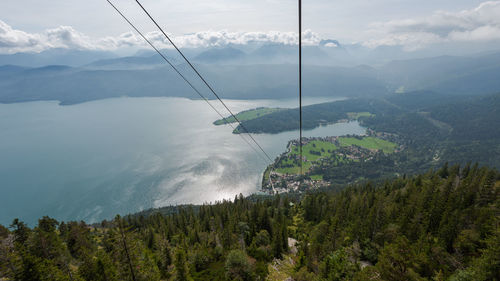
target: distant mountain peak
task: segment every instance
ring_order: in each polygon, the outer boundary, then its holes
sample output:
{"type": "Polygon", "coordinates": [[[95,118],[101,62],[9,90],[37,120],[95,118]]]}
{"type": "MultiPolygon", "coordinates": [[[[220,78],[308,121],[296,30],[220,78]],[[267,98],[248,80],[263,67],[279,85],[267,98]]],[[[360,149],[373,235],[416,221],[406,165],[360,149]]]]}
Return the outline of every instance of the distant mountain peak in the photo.
{"type": "Polygon", "coordinates": [[[323,47],[327,47],[334,48],[341,47],[341,43],[340,45],[339,41],[331,39],[327,39],[325,40],[321,40],[319,44],[319,45],[323,47]]]}

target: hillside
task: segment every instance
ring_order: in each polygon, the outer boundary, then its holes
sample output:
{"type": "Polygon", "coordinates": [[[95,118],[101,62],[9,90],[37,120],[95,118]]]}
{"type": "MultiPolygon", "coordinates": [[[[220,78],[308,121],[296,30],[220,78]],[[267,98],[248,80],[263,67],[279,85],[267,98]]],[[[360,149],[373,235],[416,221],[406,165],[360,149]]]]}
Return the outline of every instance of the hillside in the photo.
{"type": "MultiPolygon", "coordinates": [[[[138,97],[150,97],[165,96],[197,98],[195,94],[158,55],[150,52],[132,56],[118,57],[99,52],[67,52],[54,50],[49,53],[0,55],[0,103],[7,103],[46,100],[56,100],[64,104],[72,104],[101,99],[125,96],[138,97]],[[67,70],[48,75],[44,68],[51,65],[68,65],[67,70]],[[12,67],[17,63],[22,67],[12,67]]],[[[460,57],[446,56],[394,61],[372,66],[356,63],[342,63],[349,55],[344,47],[304,46],[303,91],[305,96],[366,97],[380,97],[394,92],[433,91],[455,97],[463,95],[482,95],[497,92],[500,88],[500,80],[496,79],[500,65],[500,53],[494,53],[460,57]]],[[[275,99],[296,97],[297,80],[296,45],[268,44],[252,50],[236,46],[222,48],[186,49],[186,55],[193,60],[199,70],[224,99],[275,99]]],[[[205,88],[173,49],[161,50],[175,66],[201,90],[205,88]]]]}
{"type": "MultiPolygon", "coordinates": [[[[429,169],[437,168],[445,163],[462,164],[469,162],[476,162],[494,167],[499,167],[500,137],[497,126],[500,122],[498,111],[500,107],[499,94],[476,97],[464,96],[456,98],[431,92],[414,92],[414,93],[390,95],[380,99],[354,99],[307,106],[303,108],[303,129],[310,129],[324,124],[357,120],[367,128],[367,137],[347,137],[303,138],[304,154],[302,174],[300,168],[300,158],[297,152],[298,140],[291,141],[288,145],[287,151],[282,154],[266,169],[262,182],[263,188],[269,192],[314,189],[333,184],[343,185],[368,180],[388,179],[398,175],[422,173],[429,169]],[[311,147],[309,143],[319,142],[323,145],[334,145],[333,149],[321,149],[321,146],[311,147]],[[297,183],[305,179],[309,183],[301,186],[297,183]]],[[[277,133],[282,131],[298,129],[298,109],[289,109],[241,122],[249,131],[255,133],[277,133]]]]}
{"type": "MultiPolygon", "coordinates": [[[[48,72],[47,67],[29,68],[2,67],[4,71],[0,70],[0,103],[10,103],[43,100],[56,100],[64,104],[73,104],[108,98],[127,96],[134,97],[176,97],[199,98],[193,90],[170,68],[163,64],[159,65],[155,56],[145,58],[124,58],[99,62],[101,68],[85,67],[70,67],[48,72]],[[133,63],[137,67],[130,67],[133,63]]],[[[275,99],[296,97],[296,67],[288,64],[238,65],[209,65],[197,65],[198,69],[222,97],[228,99],[275,99]]],[[[304,83],[304,90],[317,96],[341,96],[352,97],[373,95],[377,96],[385,94],[387,90],[383,83],[377,80],[375,72],[356,68],[309,66],[304,69],[304,78],[311,82],[304,83]]],[[[178,64],[178,68],[198,89],[204,92],[205,87],[185,64],[178,64]]],[[[204,93],[207,98],[211,99],[215,96],[204,93]]]]}
{"type": "Polygon", "coordinates": [[[369,184],[348,187],[342,191],[330,191],[307,194],[300,197],[274,196],[267,199],[236,197],[233,202],[225,201],[211,205],[178,207],[148,212],[148,216],[137,215],[120,217],[94,225],[88,225],[83,222],[60,222],[44,216],[33,229],[16,219],[9,228],[0,226],[0,278],[23,280],[265,280],[384,280],[500,280],[500,234],[498,213],[499,209],[500,172],[488,168],[468,165],[461,168],[445,166],[436,171],[412,177],[403,177],[377,185],[369,184]]]}

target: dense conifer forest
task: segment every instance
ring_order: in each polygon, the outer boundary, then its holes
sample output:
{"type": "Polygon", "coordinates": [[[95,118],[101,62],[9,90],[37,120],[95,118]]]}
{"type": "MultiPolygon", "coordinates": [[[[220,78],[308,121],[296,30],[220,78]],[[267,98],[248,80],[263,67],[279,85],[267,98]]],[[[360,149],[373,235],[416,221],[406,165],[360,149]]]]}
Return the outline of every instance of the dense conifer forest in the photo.
{"type": "Polygon", "coordinates": [[[60,222],[48,217],[42,217],[33,229],[15,218],[10,226],[0,226],[0,279],[5,280],[273,280],[457,280],[500,280],[500,202],[499,198],[500,174],[497,170],[476,165],[452,166],[445,165],[438,170],[411,177],[403,176],[394,180],[378,183],[366,183],[348,187],[298,195],[277,195],[264,198],[238,196],[232,201],[224,201],[210,205],[175,207],[122,217],[92,225],[81,222],[60,222]]]}

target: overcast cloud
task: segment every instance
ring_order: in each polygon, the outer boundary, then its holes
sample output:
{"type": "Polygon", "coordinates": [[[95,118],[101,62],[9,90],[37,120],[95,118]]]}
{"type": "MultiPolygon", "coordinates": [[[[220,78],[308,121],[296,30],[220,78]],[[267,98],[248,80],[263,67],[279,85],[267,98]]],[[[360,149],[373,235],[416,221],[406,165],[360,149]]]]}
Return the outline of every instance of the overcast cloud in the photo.
{"type": "MultiPolygon", "coordinates": [[[[367,28],[362,31],[364,37],[359,43],[372,48],[383,45],[392,46],[402,46],[408,51],[413,51],[435,44],[445,43],[480,42],[488,42],[500,40],[500,1],[490,1],[459,11],[450,11],[442,10],[431,12],[427,16],[367,23],[367,28]]],[[[0,53],[29,52],[38,52],[54,48],[61,48],[85,50],[116,50],[126,47],[140,48],[146,46],[138,35],[130,31],[113,36],[91,36],[77,30],[73,27],[64,25],[35,32],[31,32],[13,27],[7,22],[0,20],[0,53]]],[[[232,31],[199,31],[183,35],[171,35],[180,47],[196,47],[225,46],[229,44],[246,44],[250,42],[268,42],[288,44],[297,44],[297,33],[288,31],[232,31]]],[[[309,45],[317,45],[323,39],[339,39],[331,38],[324,34],[308,30],[304,34],[304,44],[309,45]]],[[[155,31],[149,31],[145,35],[161,48],[169,47],[162,35],[155,31]]],[[[281,0],[275,0],[280,4],[281,0]]]]}
{"type": "Polygon", "coordinates": [[[397,45],[405,46],[407,50],[413,50],[425,47],[431,44],[457,42],[500,40],[500,1],[489,1],[481,4],[475,8],[454,13],[443,11],[438,11],[427,17],[374,23],[370,25],[371,31],[377,38],[366,41],[364,44],[371,47],[386,45],[392,46],[397,45]]]}
{"type": "MultiPolygon", "coordinates": [[[[62,26],[39,33],[30,33],[23,31],[14,29],[6,23],[0,20],[0,52],[5,53],[28,52],[38,52],[53,48],[63,48],[81,50],[116,50],[123,47],[147,47],[146,43],[138,34],[131,32],[126,32],[117,37],[91,38],[69,26],[62,26]]],[[[231,44],[243,45],[252,42],[262,42],[288,44],[297,44],[298,38],[298,33],[273,31],[267,32],[238,32],[216,31],[203,31],[195,33],[178,36],[171,35],[178,46],[183,47],[222,47],[231,44]]],[[[144,34],[148,39],[158,47],[163,48],[169,48],[171,47],[163,35],[158,30],[144,34]]],[[[303,41],[305,45],[317,45],[321,40],[318,34],[308,30],[303,33],[303,41]]]]}

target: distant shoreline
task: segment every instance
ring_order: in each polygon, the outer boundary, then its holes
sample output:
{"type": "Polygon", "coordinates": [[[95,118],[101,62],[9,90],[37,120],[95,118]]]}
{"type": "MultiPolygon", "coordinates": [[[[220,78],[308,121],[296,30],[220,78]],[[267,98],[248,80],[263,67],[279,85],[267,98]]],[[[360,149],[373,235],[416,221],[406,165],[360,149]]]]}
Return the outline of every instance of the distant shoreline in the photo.
{"type": "MultiPolygon", "coordinates": [[[[18,104],[38,102],[45,102],[56,103],[61,106],[69,106],[82,104],[96,101],[113,100],[125,98],[157,98],[161,99],[165,98],[170,99],[181,99],[193,101],[203,101],[203,99],[194,97],[178,96],[133,96],[121,95],[123,96],[107,97],[87,100],[75,102],[62,101],[57,99],[39,99],[16,101],[2,101],[0,97],[0,105],[5,105],[18,104]]],[[[262,98],[221,98],[225,101],[257,101],[262,100],[262,101],[285,100],[291,100],[297,97],[286,97],[266,98],[262,98]]],[[[348,99],[348,98],[340,96],[314,96],[309,98],[317,99],[330,99],[327,101],[319,101],[310,104],[312,104],[337,101],[341,100],[348,99]]],[[[210,102],[217,101],[217,99],[210,97],[206,97],[210,102]]],[[[271,107],[266,106],[267,109],[271,107]]],[[[288,109],[286,108],[280,108],[283,109],[288,109]]]]}

